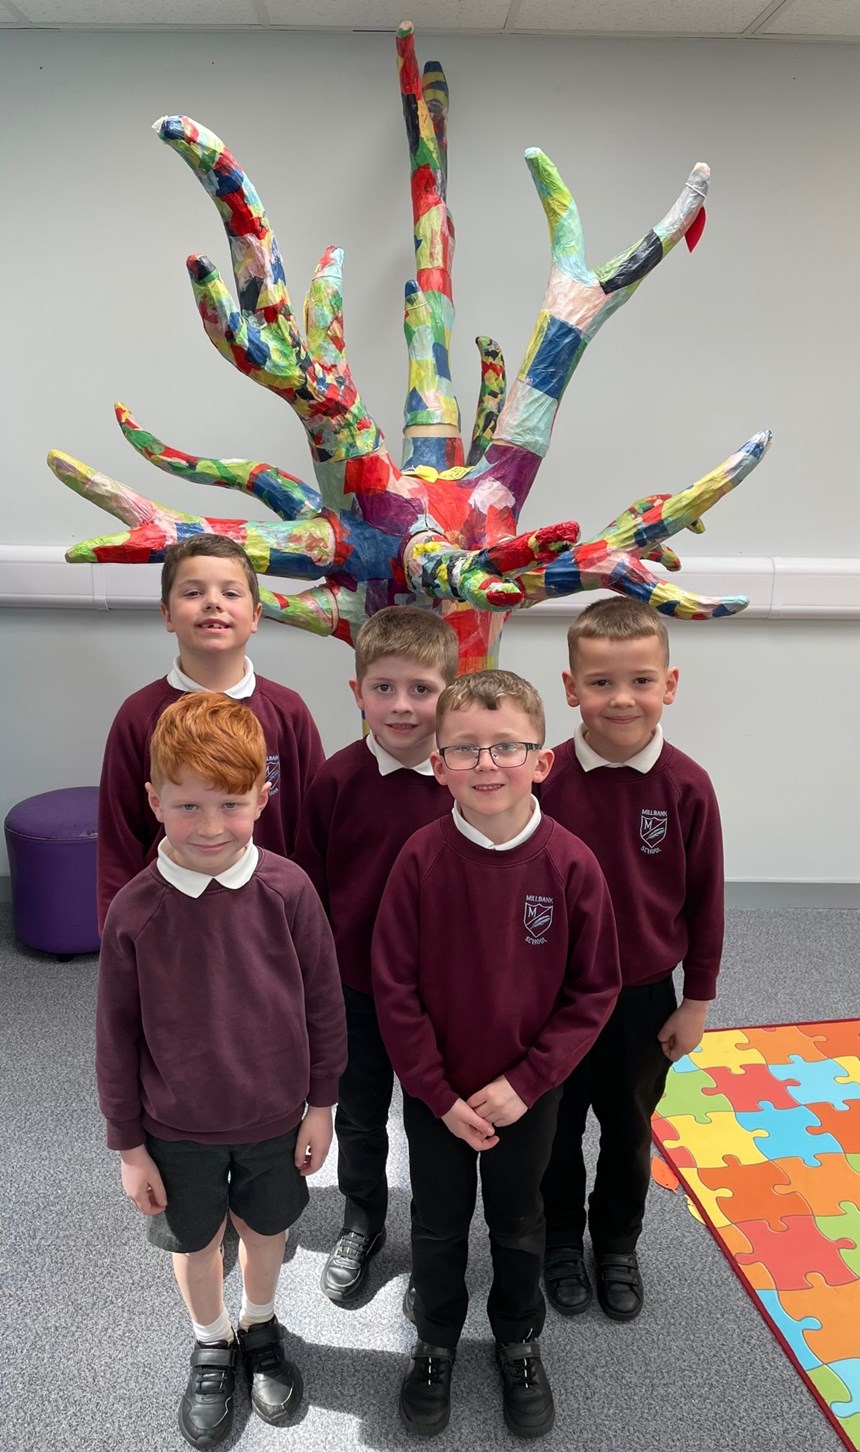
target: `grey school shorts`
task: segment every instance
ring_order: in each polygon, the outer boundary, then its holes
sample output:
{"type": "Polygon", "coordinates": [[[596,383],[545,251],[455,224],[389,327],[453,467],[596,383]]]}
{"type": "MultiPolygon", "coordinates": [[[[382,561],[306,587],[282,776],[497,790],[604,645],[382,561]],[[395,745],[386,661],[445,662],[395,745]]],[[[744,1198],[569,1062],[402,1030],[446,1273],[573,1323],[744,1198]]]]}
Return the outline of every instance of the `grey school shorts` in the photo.
{"type": "Polygon", "coordinates": [[[275,1235],[288,1228],[298,1219],[310,1199],[306,1182],[295,1166],[294,1158],[299,1126],[285,1134],[259,1143],[224,1145],[182,1140],[172,1141],[146,1136],[146,1146],[164,1181],[168,1204],[165,1211],[147,1218],[147,1236],[151,1244],[173,1253],[186,1254],[204,1249],[213,1239],[229,1208],[259,1235],[275,1235]]]}

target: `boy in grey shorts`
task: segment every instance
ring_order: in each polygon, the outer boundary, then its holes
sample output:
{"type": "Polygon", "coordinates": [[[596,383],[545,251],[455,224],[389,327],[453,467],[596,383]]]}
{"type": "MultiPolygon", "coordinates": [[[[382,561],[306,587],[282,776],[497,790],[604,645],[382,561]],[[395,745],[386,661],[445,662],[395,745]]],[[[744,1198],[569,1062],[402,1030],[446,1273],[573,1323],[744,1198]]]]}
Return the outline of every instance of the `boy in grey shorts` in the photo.
{"type": "Polygon", "coordinates": [[[165,709],[152,736],[149,802],[166,833],[155,860],[117,893],[107,914],[100,961],[97,1019],[97,1080],[109,1147],[120,1152],[124,1192],[149,1219],[149,1241],[172,1253],[176,1279],[190,1315],[195,1339],[189,1380],[178,1411],[180,1432],[194,1448],[211,1448],[231,1431],[235,1374],[242,1355],[255,1411],[269,1424],[283,1425],[299,1407],[303,1385],[297,1368],[287,1358],[274,1303],[287,1230],[308,1203],[305,1177],[322,1167],[332,1140],[331,1109],[347,1056],[343,1002],[331,931],[311,882],[295,864],[253,845],[253,826],[267,802],[266,749],[262,726],[246,704],[216,693],[194,691],[165,709]],[[220,1249],[228,1214],[239,1234],[243,1291],[237,1340],[225,1307],[220,1249]]]}

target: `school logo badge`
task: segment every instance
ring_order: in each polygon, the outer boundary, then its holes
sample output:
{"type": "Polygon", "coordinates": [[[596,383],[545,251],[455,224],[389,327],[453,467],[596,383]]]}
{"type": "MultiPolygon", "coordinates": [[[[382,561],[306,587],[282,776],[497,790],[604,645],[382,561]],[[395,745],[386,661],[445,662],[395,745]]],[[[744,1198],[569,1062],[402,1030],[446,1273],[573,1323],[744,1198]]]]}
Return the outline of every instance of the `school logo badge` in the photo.
{"type": "Polygon", "coordinates": [[[651,810],[645,809],[641,812],[639,836],[643,844],[642,850],[649,854],[659,852],[659,844],[666,838],[668,822],[666,810],[651,810]]]}
{"type": "Polygon", "coordinates": [[[266,780],[271,786],[269,797],[273,797],[278,793],[280,776],[280,760],[278,754],[273,754],[266,757],[266,780]]]}
{"type": "Polygon", "coordinates": [[[524,904],[523,921],[526,932],[526,942],[533,946],[546,942],[546,935],[552,926],[554,905],[553,899],[541,896],[527,895],[524,904]]]}

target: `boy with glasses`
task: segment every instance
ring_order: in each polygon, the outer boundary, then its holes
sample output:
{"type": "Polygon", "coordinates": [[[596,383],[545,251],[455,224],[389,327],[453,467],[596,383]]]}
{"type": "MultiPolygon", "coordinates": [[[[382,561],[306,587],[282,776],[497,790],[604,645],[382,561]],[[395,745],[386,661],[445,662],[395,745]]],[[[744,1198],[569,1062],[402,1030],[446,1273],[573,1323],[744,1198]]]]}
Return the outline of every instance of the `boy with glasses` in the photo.
{"type": "Polygon", "coordinates": [[[443,1431],[449,1419],[451,1369],[467,1310],[466,1271],[469,1229],[476,1202],[478,1165],[494,1266],[488,1313],[503,1381],[504,1417],[509,1430],[529,1439],[551,1431],[555,1410],[538,1343],[545,1310],[540,1284],[545,1233],[540,1183],[549,1159],[560,1092],[558,1087],[590,1047],[612,1009],[620,982],[614,921],[606,884],[591,850],[542,814],[531,787],[548,775],[554,757],[543,745],[545,727],[541,699],[530,684],[506,671],[485,671],[462,677],[442,693],[437,704],[434,771],[454,799],[453,812],[413,834],[395,864],[379,911],[373,945],[373,980],[381,1032],[404,1091],[404,1120],[411,1160],[414,1317],[419,1337],[400,1395],[400,1417],[408,1431],[427,1436],[443,1431]]]}

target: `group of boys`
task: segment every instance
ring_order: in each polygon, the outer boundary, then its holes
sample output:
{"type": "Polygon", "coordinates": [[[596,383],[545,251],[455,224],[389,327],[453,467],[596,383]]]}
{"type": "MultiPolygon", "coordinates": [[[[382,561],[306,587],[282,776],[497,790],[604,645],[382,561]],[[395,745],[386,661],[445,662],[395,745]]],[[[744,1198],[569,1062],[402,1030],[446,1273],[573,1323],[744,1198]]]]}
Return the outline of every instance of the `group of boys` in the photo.
{"type": "Polygon", "coordinates": [[[100,793],[98,893],[103,932],[97,1019],[98,1094],[126,1194],[147,1217],[149,1241],[169,1251],[194,1334],[190,1376],[177,1413],[182,1434],[194,1448],[214,1447],[231,1430],[235,1376],[242,1363],[255,1412],[273,1426],[288,1423],[302,1401],[302,1375],[288,1357],[274,1302],[287,1232],[308,1201],[306,1178],[324,1163],[335,1127],[344,1223],[322,1271],[322,1291],[337,1305],[355,1300],[386,1237],[388,1115],[396,1076],[400,1080],[410,1168],[412,1271],[402,1307],[418,1332],[400,1394],[400,1419],[410,1433],[433,1437],[449,1424],[452,1368],[467,1309],[465,1270],[479,1172],[493,1263],[488,1309],[508,1429],[528,1439],[550,1431],[556,1413],[539,1343],[547,1299],[564,1316],[585,1312],[593,1295],[583,1251],[586,1220],[595,1256],[598,1303],[611,1319],[632,1321],[644,1304],[636,1250],[649,1182],[650,1122],[670,1064],[697,1045],[715,984],[722,948],[722,846],[717,805],[706,772],[663,740],[660,719],[678,687],[663,620],[638,602],[616,599],[594,603],[570,627],[565,693],[582,718],[571,741],[547,750],[543,706],[536,690],[516,674],[493,670],[457,677],[457,636],[437,614],[410,606],[381,610],[359,631],[352,691],[368,733],[325,762],[318,732],[300,696],[256,675],[244,651],[261,618],[257,579],[243,550],[228,540],[203,534],[168,549],[162,580],[162,613],[181,650],[169,675],[126,700],[109,734],[100,793]],[[238,1232],[243,1291],[237,1333],[225,1308],[221,1248],[228,1217],[238,1232]],[[589,1200],[581,1141],[590,1106],[600,1124],[602,1144],[589,1200]],[[672,972],[683,962],[685,995],[677,1007],[672,972]]]}

